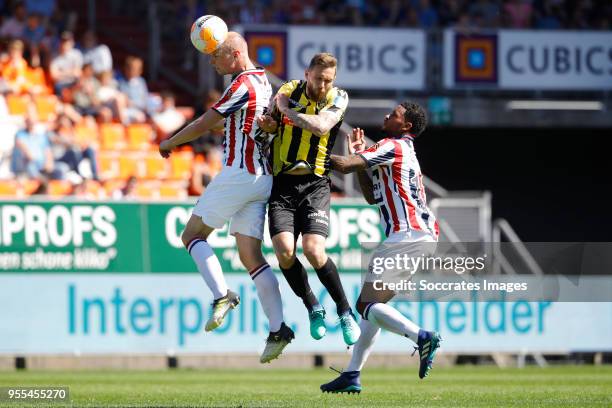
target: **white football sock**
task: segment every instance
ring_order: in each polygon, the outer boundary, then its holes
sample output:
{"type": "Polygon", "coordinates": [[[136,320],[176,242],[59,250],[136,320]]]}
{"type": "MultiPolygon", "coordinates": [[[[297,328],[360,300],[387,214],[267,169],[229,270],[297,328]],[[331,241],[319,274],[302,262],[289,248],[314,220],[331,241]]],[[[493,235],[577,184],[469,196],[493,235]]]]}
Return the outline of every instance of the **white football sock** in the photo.
{"type": "Polygon", "coordinates": [[[345,371],[361,371],[369,355],[380,332],[380,328],[368,320],[362,319],[360,323],[361,334],[358,341],[353,348],[351,359],[345,371]]]}
{"type": "Polygon", "coordinates": [[[416,343],[418,339],[419,326],[407,318],[394,308],[384,303],[374,303],[369,306],[369,310],[366,315],[371,322],[383,328],[392,332],[409,338],[416,343]]]}
{"type": "Polygon", "coordinates": [[[204,279],[207,285],[212,292],[214,299],[218,299],[227,295],[228,289],[219,260],[208,243],[202,239],[194,239],[189,244],[187,248],[191,256],[195,262],[200,273],[204,279]]]}
{"type": "Polygon", "coordinates": [[[275,332],[279,330],[283,321],[282,301],[280,292],[279,283],[270,266],[266,263],[252,270],[249,273],[256,286],[258,297],[262,306],[263,310],[269,321],[270,331],[275,332]]]}

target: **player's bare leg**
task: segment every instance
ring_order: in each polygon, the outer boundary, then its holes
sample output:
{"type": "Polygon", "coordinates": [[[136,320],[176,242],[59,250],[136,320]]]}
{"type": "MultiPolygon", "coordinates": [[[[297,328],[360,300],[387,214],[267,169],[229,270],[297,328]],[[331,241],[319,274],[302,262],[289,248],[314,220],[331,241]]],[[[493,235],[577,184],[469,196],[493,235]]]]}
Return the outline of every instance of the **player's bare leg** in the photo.
{"type": "Polygon", "coordinates": [[[360,328],[350,307],[345,294],[335,263],[327,255],[325,249],[325,236],[314,233],[303,234],[303,241],[302,241],[304,253],[309,262],[315,269],[320,282],[323,284],[334,301],[336,305],[344,340],[347,345],[352,345],[356,343],[360,335],[360,328]]]}
{"type": "Polygon", "coordinates": [[[192,215],[187,224],[181,238],[189,253],[195,262],[199,271],[213,295],[212,313],[204,328],[207,332],[215,329],[221,325],[227,313],[238,305],[240,301],[239,297],[236,293],[229,290],[222,271],[220,263],[213,250],[206,240],[214,228],[205,224],[201,217],[192,215]]]}
{"type": "Polygon", "coordinates": [[[312,337],[317,340],[321,339],[326,333],[325,319],[325,312],[309,285],[307,273],[300,261],[296,256],[296,239],[293,233],[284,231],[273,236],[272,239],[276,255],[279,261],[279,266],[289,285],[295,294],[301,298],[309,313],[310,327],[310,332],[312,337]]]}
{"type": "Polygon", "coordinates": [[[263,309],[269,321],[270,333],[266,341],[266,346],[259,362],[266,363],[279,357],[283,350],[291,341],[295,337],[292,331],[283,321],[282,303],[278,280],[267,263],[262,254],[261,245],[261,240],[237,232],[235,235],[240,258],[242,263],[248,271],[256,286],[259,299],[263,309]]]}
{"type": "Polygon", "coordinates": [[[416,343],[420,358],[419,377],[424,378],[428,374],[441,339],[438,333],[423,330],[387,303],[395,296],[395,292],[388,290],[376,290],[371,282],[365,282],[357,302],[357,310],[363,318],[360,324],[361,334],[359,341],[355,344],[351,358],[346,370],[339,377],[328,383],[324,384],[320,387],[323,392],[341,393],[346,392],[361,392],[360,373],[382,328],[411,339],[416,343]]]}

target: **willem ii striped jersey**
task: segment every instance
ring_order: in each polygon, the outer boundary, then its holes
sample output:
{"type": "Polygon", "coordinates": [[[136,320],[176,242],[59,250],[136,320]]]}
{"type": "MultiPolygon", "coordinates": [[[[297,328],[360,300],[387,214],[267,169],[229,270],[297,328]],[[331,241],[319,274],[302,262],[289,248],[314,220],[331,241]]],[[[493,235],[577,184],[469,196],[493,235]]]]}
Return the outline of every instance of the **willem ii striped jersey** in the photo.
{"type": "Polygon", "coordinates": [[[257,68],[244,71],[234,77],[232,82],[212,108],[225,117],[224,160],[224,166],[246,169],[249,173],[257,175],[270,175],[271,171],[264,145],[257,140],[266,134],[259,128],[255,119],[264,113],[268,106],[272,93],[272,89],[263,68],[257,68]]]}
{"type": "Polygon", "coordinates": [[[386,237],[393,233],[399,233],[413,231],[421,232],[429,235],[437,241],[439,233],[438,223],[426,203],[426,197],[419,163],[414,150],[412,135],[408,134],[396,139],[389,138],[384,139],[367,149],[358,153],[367,163],[368,167],[372,169],[373,175],[373,191],[376,202],[379,206],[386,237]]]}

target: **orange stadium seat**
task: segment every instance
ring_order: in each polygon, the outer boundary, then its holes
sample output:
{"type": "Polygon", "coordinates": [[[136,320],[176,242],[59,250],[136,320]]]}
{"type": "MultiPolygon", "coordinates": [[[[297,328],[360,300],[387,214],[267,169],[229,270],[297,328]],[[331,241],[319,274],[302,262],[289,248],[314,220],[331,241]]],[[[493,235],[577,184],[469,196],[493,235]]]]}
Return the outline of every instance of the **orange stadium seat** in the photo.
{"type": "Polygon", "coordinates": [[[151,126],[147,124],[132,124],[127,127],[128,148],[134,150],[149,150],[151,147],[151,142],[154,135],[153,130],[151,126]]]}
{"type": "Polygon", "coordinates": [[[132,176],[139,178],[144,178],[145,176],[146,168],[144,164],[142,155],[136,154],[121,154],[119,157],[119,178],[126,179],[132,176]]]}
{"type": "Polygon", "coordinates": [[[94,180],[87,180],[85,185],[85,189],[84,193],[89,196],[94,197],[98,199],[102,199],[107,197],[106,191],[105,190],[99,182],[94,180]]]}
{"type": "Polygon", "coordinates": [[[159,194],[158,187],[157,183],[143,182],[138,182],[135,188],[135,193],[136,197],[143,199],[155,199],[159,198],[159,194]]]}
{"type": "Polygon", "coordinates": [[[112,152],[100,151],[98,157],[98,164],[100,177],[105,180],[113,179],[119,177],[119,166],[118,153],[112,152]]]}
{"type": "Polygon", "coordinates": [[[28,105],[30,99],[28,95],[7,94],[6,99],[8,110],[11,115],[16,115],[21,116],[25,115],[26,111],[27,111],[28,105]]]}
{"type": "Polygon", "coordinates": [[[122,124],[114,123],[105,123],[101,124],[99,129],[100,133],[101,145],[103,150],[122,150],[127,146],[125,136],[125,129],[122,124]]]}
{"type": "Polygon", "coordinates": [[[36,95],[34,99],[35,104],[38,115],[39,120],[44,121],[49,121],[54,119],[56,115],[58,103],[57,97],[54,95],[36,95]]]}
{"type": "Polygon", "coordinates": [[[7,197],[14,197],[18,195],[19,190],[19,186],[17,182],[13,180],[0,180],[0,196],[7,197]]]}
{"type": "Polygon", "coordinates": [[[95,122],[89,123],[84,122],[75,125],[74,129],[75,137],[76,142],[83,147],[89,146],[93,144],[97,143],[98,137],[98,128],[95,122]]]}
{"type": "Polygon", "coordinates": [[[174,152],[170,157],[171,167],[171,179],[184,180],[190,178],[192,173],[192,169],[193,153],[189,151],[174,152]]]}
{"type": "Polygon", "coordinates": [[[163,183],[159,188],[159,192],[160,198],[167,199],[178,199],[182,200],[187,198],[188,196],[185,186],[178,184],[167,183],[163,183]]]}
{"type": "Polygon", "coordinates": [[[37,67],[39,68],[29,68],[26,72],[26,79],[32,88],[32,90],[36,93],[50,94],[52,91],[47,82],[43,68],[37,67]]]}
{"type": "Polygon", "coordinates": [[[107,197],[113,197],[113,193],[117,190],[121,189],[126,185],[125,181],[116,179],[112,179],[105,182],[104,183],[104,188],[107,197]]]}
{"type": "Polygon", "coordinates": [[[26,179],[28,180],[23,181],[22,184],[23,191],[26,196],[32,195],[40,186],[40,180],[26,179]]]}
{"type": "Polygon", "coordinates": [[[153,179],[162,179],[166,178],[169,172],[169,165],[167,160],[162,157],[157,153],[149,153],[145,159],[146,169],[146,178],[153,179]]]}
{"type": "Polygon", "coordinates": [[[71,194],[73,189],[73,185],[69,181],[65,180],[50,180],[48,184],[48,189],[47,194],[52,197],[60,197],[65,196],[71,194]]]}

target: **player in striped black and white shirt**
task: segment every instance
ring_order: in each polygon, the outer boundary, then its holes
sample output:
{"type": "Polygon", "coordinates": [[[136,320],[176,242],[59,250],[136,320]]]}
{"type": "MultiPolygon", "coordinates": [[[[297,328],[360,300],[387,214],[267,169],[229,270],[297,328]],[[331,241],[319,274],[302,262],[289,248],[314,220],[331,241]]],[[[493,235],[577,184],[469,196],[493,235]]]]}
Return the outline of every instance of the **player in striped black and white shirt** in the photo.
{"type": "Polygon", "coordinates": [[[295,337],[292,331],[283,321],[282,304],[278,281],[261,252],[266,205],[272,188],[272,179],[265,148],[267,134],[259,129],[256,118],[264,114],[272,94],[272,89],[263,68],[255,67],[248,55],[248,48],[245,41],[238,33],[230,32],[227,38],[211,55],[211,63],[220,75],[233,74],[232,82],[212,108],[172,137],[160,144],[159,150],[163,157],[168,157],[174,148],[195,139],[224,119],[225,123],[224,152],[224,164],[222,170],[207,187],[197,203],[182,235],[182,241],[193,259],[214,297],[212,314],[205,327],[206,331],[214,330],[221,325],[226,314],[240,303],[239,295],[228,289],[219,261],[206,240],[212,231],[222,227],[229,221],[231,234],[235,236],[240,258],[254,282],[264,311],[269,320],[270,334],[260,361],[264,363],[278,357],[284,348],[295,337]]]}
{"type": "MultiPolygon", "coordinates": [[[[432,212],[427,206],[421,171],[413,146],[413,140],[421,134],[427,123],[426,113],[422,107],[415,103],[405,102],[396,107],[385,119],[382,129],[387,137],[366,149],[363,130],[356,128],[348,139],[349,151],[351,155],[347,157],[331,155],[331,168],[344,173],[357,172],[363,194],[367,202],[379,206],[386,238],[383,244],[376,250],[371,259],[394,259],[397,254],[415,257],[432,254],[439,235],[438,224],[432,212]],[[368,177],[367,168],[372,170],[373,178],[368,177]]],[[[371,263],[357,303],[357,309],[363,318],[360,324],[361,335],[354,347],[350,363],[345,371],[338,378],[320,387],[323,392],[361,392],[360,373],[379,333],[382,328],[408,338],[417,344],[420,358],[419,377],[424,378],[428,374],[441,339],[438,333],[423,330],[387,303],[395,296],[397,292],[374,285],[375,276],[371,263]]],[[[397,271],[392,269],[382,272],[397,277],[397,271]]]]}

